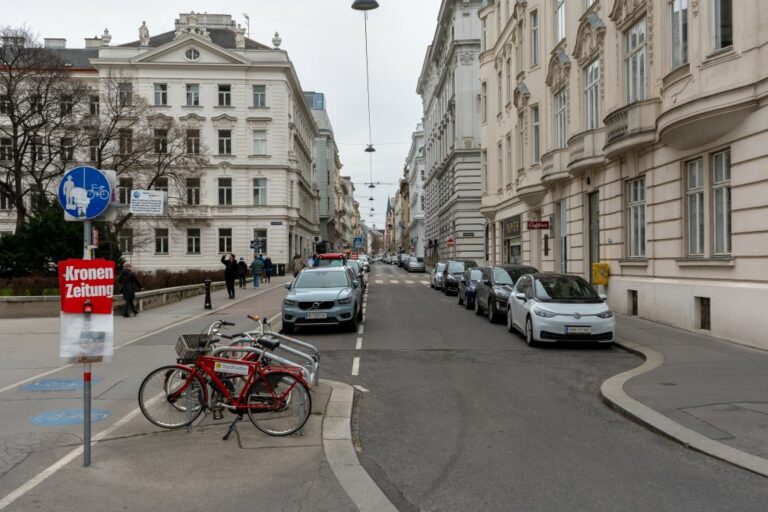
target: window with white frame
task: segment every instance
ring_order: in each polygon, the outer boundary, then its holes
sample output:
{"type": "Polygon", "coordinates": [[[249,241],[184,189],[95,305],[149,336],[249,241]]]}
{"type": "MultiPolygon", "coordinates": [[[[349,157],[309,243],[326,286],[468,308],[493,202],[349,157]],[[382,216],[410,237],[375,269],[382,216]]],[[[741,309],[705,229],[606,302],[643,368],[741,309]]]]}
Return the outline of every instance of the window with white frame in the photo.
{"type": "Polygon", "coordinates": [[[688,62],[688,0],[672,0],[670,4],[671,14],[670,18],[671,22],[672,69],[678,68],[688,62]]]}
{"type": "Polygon", "coordinates": [[[626,55],[625,59],[627,86],[627,99],[628,103],[644,100],[646,96],[646,19],[643,18],[630,28],[625,34],[625,49],[626,55]]]}
{"type": "Polygon", "coordinates": [[[91,95],[89,98],[89,114],[93,116],[98,116],[100,112],[100,99],[98,95],[91,95]]]}
{"type": "Polygon", "coordinates": [[[121,177],[118,181],[118,200],[119,204],[126,205],[130,205],[130,200],[133,184],[133,179],[129,177],[121,177]]]}
{"type": "Polygon", "coordinates": [[[487,83],[482,81],[481,88],[481,103],[482,121],[483,123],[487,122],[487,83]]]}
{"type": "Polygon", "coordinates": [[[118,234],[118,246],[122,254],[133,254],[133,229],[127,228],[123,228],[118,234]]]}
{"type": "Polygon", "coordinates": [[[517,154],[517,165],[518,169],[522,169],[525,165],[524,160],[525,135],[524,118],[524,114],[519,111],[517,121],[517,145],[518,149],[517,154]]]}
{"type": "Polygon", "coordinates": [[[530,14],[530,36],[531,58],[531,67],[539,65],[539,22],[538,11],[532,11],[530,14]]]}
{"type": "Polygon", "coordinates": [[[218,87],[218,106],[231,106],[231,85],[227,84],[219,84],[218,87]]]}
{"type": "Polygon", "coordinates": [[[187,254],[201,254],[201,232],[200,228],[187,228],[187,254]]]}
{"type": "Polygon", "coordinates": [[[133,90],[132,83],[126,82],[122,82],[118,84],[118,98],[120,107],[128,106],[132,106],[132,92],[133,90]]]}
{"type": "Polygon", "coordinates": [[[232,134],[231,130],[218,130],[218,155],[232,155],[232,134]]]}
{"type": "Polygon", "coordinates": [[[731,253],[731,173],[730,150],[714,153],[711,158],[712,174],[712,186],[714,227],[714,255],[726,255],[731,253]]]}
{"type": "Polygon", "coordinates": [[[13,148],[12,139],[3,137],[4,138],[0,138],[0,161],[5,160],[12,160],[13,156],[13,148]]]}
{"type": "Polygon", "coordinates": [[[482,28],[481,47],[481,51],[485,51],[488,47],[487,42],[487,18],[482,18],[481,23],[482,28]]]}
{"type": "Polygon", "coordinates": [[[218,178],[218,204],[225,206],[232,205],[232,178],[218,178]]]}
{"type": "Polygon", "coordinates": [[[252,98],[254,107],[266,107],[266,85],[252,85],[252,98]]]}
{"type": "Polygon", "coordinates": [[[598,128],[600,124],[600,89],[599,82],[600,78],[599,59],[596,59],[587,66],[584,72],[585,80],[585,102],[586,124],[587,130],[593,130],[598,128]]]}
{"type": "Polygon", "coordinates": [[[503,185],[504,168],[503,165],[503,145],[501,140],[497,144],[497,188],[500,189],[503,185]]]}
{"type": "Polygon", "coordinates": [[[267,178],[253,178],[253,204],[258,206],[262,206],[267,204],[267,178]]]}
{"type": "Polygon", "coordinates": [[[74,157],[74,140],[70,137],[64,137],[60,139],[60,155],[62,163],[73,161],[74,157]]]}
{"type": "Polygon", "coordinates": [[[253,148],[253,155],[267,155],[267,130],[253,130],[252,134],[253,148]]]}
{"type": "Polygon", "coordinates": [[[645,209],[646,204],[645,193],[645,176],[627,182],[627,205],[628,243],[628,256],[634,258],[646,257],[646,232],[645,209]]]}
{"type": "Polygon", "coordinates": [[[154,182],[152,189],[158,191],[168,192],[168,177],[157,177],[154,182]]]}
{"type": "Polygon", "coordinates": [[[566,88],[563,88],[555,94],[554,99],[555,121],[555,136],[556,148],[561,149],[567,147],[567,97],[566,88]]]}
{"type": "Polygon", "coordinates": [[[200,178],[186,178],[186,185],[187,205],[192,205],[192,206],[200,204],[200,178]]]}
{"type": "Polygon", "coordinates": [[[189,154],[200,154],[200,129],[186,129],[186,152],[189,154]]]}
{"type": "Polygon", "coordinates": [[[255,243],[256,252],[260,254],[266,254],[268,251],[268,234],[267,229],[253,229],[253,240],[255,243]]]}
{"type": "Polygon", "coordinates": [[[532,163],[536,164],[540,162],[540,129],[539,110],[539,106],[537,105],[532,107],[531,108],[532,138],[532,163]]]}
{"type": "Polygon", "coordinates": [[[127,155],[132,153],[133,147],[133,133],[132,129],[120,129],[118,134],[119,138],[118,145],[119,155],[127,155]]]}
{"type": "Polygon", "coordinates": [[[164,129],[154,129],[154,147],[155,153],[160,154],[166,154],[168,150],[168,130],[164,129]]]}
{"type": "Polygon", "coordinates": [[[688,250],[688,255],[695,256],[704,256],[705,216],[704,208],[705,192],[705,181],[703,159],[701,158],[686,162],[686,203],[688,250]]]}
{"type": "Polygon", "coordinates": [[[718,51],[733,46],[732,7],[732,0],[711,0],[712,4],[712,43],[713,51],[718,51]]]}
{"type": "Polygon", "coordinates": [[[505,164],[506,172],[506,183],[512,183],[513,179],[513,168],[514,164],[512,156],[512,135],[511,133],[506,136],[506,160],[505,164]]]}
{"type": "Polygon", "coordinates": [[[554,20],[555,40],[555,44],[557,44],[565,38],[566,21],[565,4],[565,0],[554,0],[554,20]]]}
{"type": "Polygon", "coordinates": [[[220,228],[218,231],[218,253],[232,253],[232,228],[220,228]]]}
{"type": "Polygon", "coordinates": [[[199,106],[199,84],[186,84],[186,106],[199,106]]]}
{"type": "Polygon", "coordinates": [[[168,105],[167,96],[167,84],[163,83],[154,83],[154,106],[164,106],[168,105]]]}
{"type": "Polygon", "coordinates": [[[169,253],[169,229],[155,229],[155,254],[162,254],[164,255],[169,253]]]}
{"type": "Polygon", "coordinates": [[[524,60],[523,29],[522,23],[518,23],[517,27],[515,29],[516,36],[515,55],[515,59],[517,63],[517,74],[518,74],[524,71],[524,60]]]}
{"type": "Polygon", "coordinates": [[[503,90],[502,73],[500,70],[497,74],[497,98],[498,114],[502,114],[503,104],[502,92],[503,90]]]}
{"type": "MultiPolygon", "coordinates": [[[[96,162],[99,156],[100,140],[99,138],[91,138],[89,141],[89,158],[91,162],[96,162]]],[[[40,147],[41,150],[42,148],[41,144],[40,146],[32,146],[35,147],[40,147]]]]}
{"type": "Polygon", "coordinates": [[[487,150],[483,150],[481,153],[481,159],[482,181],[482,189],[484,193],[488,193],[488,171],[487,150]]]}
{"type": "Polygon", "coordinates": [[[506,62],[506,102],[508,105],[511,101],[512,91],[512,66],[511,59],[507,59],[506,62]]]}
{"type": "Polygon", "coordinates": [[[12,207],[12,203],[11,198],[0,194],[0,210],[10,210],[12,207]]]}

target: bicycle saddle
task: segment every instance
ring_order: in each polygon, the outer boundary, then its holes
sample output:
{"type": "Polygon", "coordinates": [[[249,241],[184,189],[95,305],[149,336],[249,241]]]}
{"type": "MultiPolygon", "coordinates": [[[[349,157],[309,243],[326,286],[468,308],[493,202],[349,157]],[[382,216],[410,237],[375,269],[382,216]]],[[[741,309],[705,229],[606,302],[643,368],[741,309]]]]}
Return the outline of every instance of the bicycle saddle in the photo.
{"type": "Polygon", "coordinates": [[[267,338],[262,337],[257,339],[257,343],[261,345],[267,349],[268,350],[273,350],[277,348],[280,344],[279,340],[275,341],[267,339],[267,338]]]}

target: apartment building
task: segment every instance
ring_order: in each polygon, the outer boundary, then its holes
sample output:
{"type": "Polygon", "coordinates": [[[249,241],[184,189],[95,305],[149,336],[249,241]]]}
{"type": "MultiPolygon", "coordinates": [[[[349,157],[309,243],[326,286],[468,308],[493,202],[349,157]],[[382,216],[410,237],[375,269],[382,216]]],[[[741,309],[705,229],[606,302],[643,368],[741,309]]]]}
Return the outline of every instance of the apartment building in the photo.
{"type": "Polygon", "coordinates": [[[425,213],[424,209],[425,201],[424,183],[425,178],[424,143],[424,134],[423,127],[420,122],[411,137],[411,145],[406,159],[405,170],[407,177],[410,201],[409,206],[409,253],[419,257],[424,257],[425,253],[426,238],[425,223],[425,213]]]}

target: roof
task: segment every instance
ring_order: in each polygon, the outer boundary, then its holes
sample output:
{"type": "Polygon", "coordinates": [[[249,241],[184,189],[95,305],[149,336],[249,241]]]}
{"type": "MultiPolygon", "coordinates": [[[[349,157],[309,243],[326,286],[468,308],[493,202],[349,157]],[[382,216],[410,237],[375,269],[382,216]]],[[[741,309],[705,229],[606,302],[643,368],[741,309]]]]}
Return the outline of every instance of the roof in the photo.
{"type": "Polygon", "coordinates": [[[62,59],[66,67],[95,69],[89,59],[94,58],[98,58],[99,52],[99,48],[69,49],[55,49],[49,48],[48,51],[62,59]]]}
{"type": "MultiPolygon", "coordinates": [[[[213,28],[207,28],[212,43],[224,48],[231,49],[236,49],[235,38],[235,34],[231,29],[213,28]]],[[[150,38],[148,47],[159,47],[169,43],[176,38],[176,31],[169,31],[150,38]]],[[[245,38],[245,49],[271,49],[271,48],[249,38],[245,38]]],[[[120,45],[120,47],[139,47],[140,45],[138,40],[120,45]]]]}

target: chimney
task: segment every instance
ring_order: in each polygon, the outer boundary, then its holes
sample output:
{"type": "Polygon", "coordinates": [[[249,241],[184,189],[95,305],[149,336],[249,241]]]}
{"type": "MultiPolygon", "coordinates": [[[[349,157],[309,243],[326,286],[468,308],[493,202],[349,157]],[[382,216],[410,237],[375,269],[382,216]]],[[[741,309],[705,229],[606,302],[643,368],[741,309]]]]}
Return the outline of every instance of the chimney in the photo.
{"type": "Polygon", "coordinates": [[[85,47],[86,49],[91,48],[97,48],[101,46],[102,46],[102,38],[95,36],[92,38],[86,38],[84,39],[85,43],[85,47]]]}
{"type": "Polygon", "coordinates": [[[50,49],[66,49],[66,38],[44,38],[44,47],[50,49]]]}

